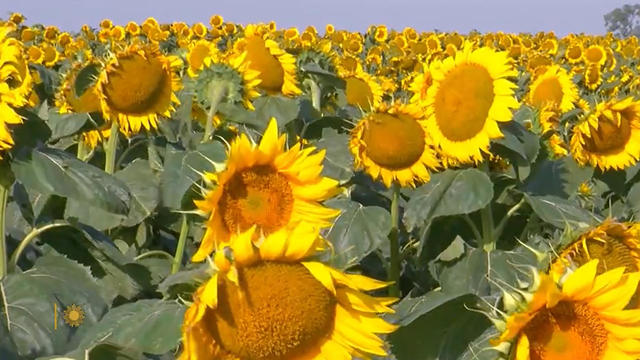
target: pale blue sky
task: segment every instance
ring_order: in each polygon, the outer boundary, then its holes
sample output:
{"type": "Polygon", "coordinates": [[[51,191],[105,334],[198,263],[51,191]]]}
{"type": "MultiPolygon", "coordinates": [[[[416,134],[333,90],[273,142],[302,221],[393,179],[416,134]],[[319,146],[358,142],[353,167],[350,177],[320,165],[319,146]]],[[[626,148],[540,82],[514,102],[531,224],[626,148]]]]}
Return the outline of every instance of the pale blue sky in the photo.
{"type": "Polygon", "coordinates": [[[473,29],[482,31],[529,32],[552,30],[561,36],[570,32],[605,33],[603,15],[617,7],[637,0],[413,0],[262,0],[175,0],[171,1],[151,0],[0,0],[0,16],[6,18],[11,11],[19,11],[26,15],[29,23],[54,24],[66,30],[77,30],[84,23],[96,26],[102,18],[109,18],[119,25],[131,20],[140,22],[150,15],[162,22],[183,21],[190,23],[201,21],[206,23],[211,14],[220,14],[227,20],[238,23],[265,22],[273,20],[281,27],[314,25],[321,29],[328,22],[340,29],[364,31],[369,24],[385,24],[392,28],[401,29],[407,26],[426,31],[435,29],[465,33],[473,29]]]}

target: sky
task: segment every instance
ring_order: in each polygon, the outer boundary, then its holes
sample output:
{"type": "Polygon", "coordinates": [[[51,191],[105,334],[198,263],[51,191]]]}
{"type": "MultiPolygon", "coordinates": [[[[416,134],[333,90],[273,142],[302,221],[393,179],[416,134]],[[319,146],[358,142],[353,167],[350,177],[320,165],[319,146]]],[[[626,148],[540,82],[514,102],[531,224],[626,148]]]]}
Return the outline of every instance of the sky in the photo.
{"type": "Polygon", "coordinates": [[[0,0],[0,17],[5,18],[13,11],[21,12],[26,16],[28,24],[38,23],[57,26],[64,30],[76,31],[85,23],[96,27],[102,19],[109,18],[116,24],[124,24],[131,20],[139,22],[152,15],[160,22],[184,21],[188,23],[201,22],[207,23],[212,14],[221,14],[225,20],[243,24],[250,23],[275,21],[279,28],[295,26],[302,29],[309,25],[315,25],[320,31],[329,22],[337,28],[355,31],[364,31],[370,24],[385,24],[389,27],[400,30],[408,26],[421,31],[439,30],[466,33],[472,30],[487,31],[524,32],[553,31],[557,34],[578,33],[603,34],[605,30],[603,15],[616,8],[637,0],[364,0],[170,0],[11,0],[0,0]]]}

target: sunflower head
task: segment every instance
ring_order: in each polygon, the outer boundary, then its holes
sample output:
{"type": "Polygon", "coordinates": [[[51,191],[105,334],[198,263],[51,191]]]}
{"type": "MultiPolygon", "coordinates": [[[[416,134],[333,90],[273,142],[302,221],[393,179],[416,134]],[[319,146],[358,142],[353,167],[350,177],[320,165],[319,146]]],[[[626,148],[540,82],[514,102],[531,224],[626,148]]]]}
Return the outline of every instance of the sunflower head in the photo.
{"type": "Polygon", "coordinates": [[[612,100],[597,104],[582,122],[573,127],[571,139],[571,151],[578,164],[596,166],[603,170],[612,169],[622,169],[634,165],[640,157],[640,102],[629,98],[621,100],[612,100]]]}
{"type": "Polygon", "coordinates": [[[355,58],[349,56],[339,62],[338,71],[338,76],[345,81],[345,90],[346,102],[351,105],[366,111],[374,109],[380,105],[382,100],[383,92],[380,84],[375,77],[364,71],[360,62],[355,58]]]}
{"type": "Polygon", "coordinates": [[[540,275],[539,286],[524,306],[510,312],[502,326],[502,334],[491,342],[495,345],[504,343],[510,354],[510,358],[516,360],[548,360],[571,359],[604,360],[612,359],[631,360],[640,357],[640,349],[626,345],[640,340],[640,327],[635,319],[635,310],[624,310],[627,305],[636,292],[640,276],[638,272],[624,274],[624,268],[617,268],[598,275],[599,260],[592,260],[567,275],[560,283],[545,274],[540,275]]]}
{"type": "Polygon", "coordinates": [[[578,90],[566,70],[556,65],[547,68],[543,74],[537,77],[531,85],[527,99],[529,104],[536,107],[541,108],[550,106],[559,109],[563,112],[569,111],[574,108],[574,103],[578,97],[578,90]]]}
{"type": "Polygon", "coordinates": [[[455,56],[431,63],[430,71],[433,82],[427,91],[427,98],[425,102],[428,118],[428,124],[435,143],[439,146],[446,155],[460,162],[482,161],[482,152],[488,152],[490,140],[504,136],[498,126],[498,122],[506,122],[512,119],[511,110],[520,106],[513,95],[516,85],[507,78],[517,75],[506,53],[498,52],[486,47],[473,50],[468,43],[463,50],[457,52],[455,56]]]}
{"type": "Polygon", "coordinates": [[[395,298],[375,298],[362,292],[384,287],[389,284],[358,275],[346,274],[318,262],[304,260],[313,253],[318,245],[318,236],[304,231],[282,239],[268,238],[256,245],[254,240],[255,225],[248,231],[215,251],[214,262],[217,272],[194,293],[193,305],[187,310],[182,328],[184,349],[180,360],[221,359],[350,359],[354,354],[386,356],[384,342],[375,335],[393,332],[396,327],[380,319],[376,314],[394,312],[388,306],[395,298]]]}
{"type": "Polygon", "coordinates": [[[373,112],[366,114],[351,132],[350,149],[354,157],[354,167],[363,169],[374,179],[380,179],[389,188],[392,182],[396,181],[402,186],[415,186],[415,181],[426,182],[430,179],[429,171],[438,168],[439,164],[432,146],[432,142],[421,109],[414,105],[405,105],[397,103],[391,106],[384,105],[380,106],[373,112]]]}
{"type": "Polygon", "coordinates": [[[599,66],[603,64],[606,60],[606,53],[603,47],[595,44],[590,46],[584,50],[584,61],[589,64],[594,64],[599,66]]]}
{"type": "Polygon", "coordinates": [[[225,170],[218,173],[205,173],[205,180],[216,185],[214,189],[207,192],[204,199],[196,202],[197,207],[205,214],[210,214],[205,235],[197,252],[193,257],[192,261],[203,261],[220,243],[227,243],[237,236],[250,230],[253,226],[257,227],[256,236],[281,238],[290,233],[306,229],[317,234],[320,229],[328,227],[338,211],[324,207],[320,202],[338,193],[337,181],[321,176],[324,151],[318,151],[313,147],[303,148],[300,142],[286,151],[285,147],[286,137],[278,135],[276,120],[271,120],[259,145],[252,144],[246,135],[242,134],[231,143],[225,170]]]}
{"type": "Polygon", "coordinates": [[[181,88],[181,83],[177,73],[178,68],[182,65],[178,58],[164,56],[155,45],[131,45],[126,49],[116,54],[103,69],[99,76],[97,88],[100,99],[102,112],[107,121],[118,121],[121,131],[127,135],[137,134],[143,126],[146,130],[156,129],[159,116],[169,116],[179,102],[175,92],[181,88]]]}
{"type": "Polygon", "coordinates": [[[97,93],[96,84],[100,69],[98,63],[77,63],[65,74],[62,84],[56,97],[56,104],[60,109],[60,113],[69,113],[73,112],[80,113],[88,113],[100,111],[100,100],[97,93]]]}

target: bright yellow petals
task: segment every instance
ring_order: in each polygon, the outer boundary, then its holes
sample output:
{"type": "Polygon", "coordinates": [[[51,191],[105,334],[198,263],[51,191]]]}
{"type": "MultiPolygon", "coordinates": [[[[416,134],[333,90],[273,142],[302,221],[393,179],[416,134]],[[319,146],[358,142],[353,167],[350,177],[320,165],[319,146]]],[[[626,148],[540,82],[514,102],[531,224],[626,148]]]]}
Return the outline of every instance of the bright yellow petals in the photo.
{"type": "Polygon", "coordinates": [[[604,170],[611,169],[623,169],[634,165],[640,158],[640,102],[629,98],[622,100],[616,100],[600,103],[596,107],[584,121],[574,126],[571,141],[571,153],[580,165],[590,165],[604,170]]]}
{"type": "Polygon", "coordinates": [[[232,242],[234,238],[251,231],[253,226],[257,226],[256,237],[274,238],[282,242],[293,234],[307,232],[313,236],[317,236],[319,230],[328,227],[338,211],[324,207],[320,202],[333,196],[338,192],[337,181],[320,176],[325,151],[316,152],[314,147],[302,148],[300,142],[288,150],[284,149],[286,137],[278,135],[276,120],[271,120],[259,145],[253,145],[245,135],[240,135],[230,146],[226,169],[217,174],[205,174],[206,178],[215,182],[217,186],[206,194],[204,200],[196,201],[197,206],[203,213],[210,214],[206,232],[199,249],[193,257],[192,261],[203,261],[219,244],[232,242]]]}
{"type": "Polygon", "coordinates": [[[0,158],[2,158],[2,152],[11,148],[14,143],[7,124],[18,124],[22,123],[22,118],[16,113],[14,108],[25,106],[29,101],[28,97],[31,90],[32,79],[27,62],[23,55],[23,44],[16,39],[9,37],[9,33],[15,29],[11,26],[0,26],[0,158]]]}
{"type": "Polygon", "coordinates": [[[239,359],[280,359],[284,360],[305,359],[314,360],[363,358],[373,355],[386,356],[385,343],[376,335],[393,332],[397,327],[384,321],[376,314],[394,312],[388,306],[397,299],[372,297],[361,291],[384,287],[388,284],[359,275],[346,274],[318,262],[308,262],[302,260],[313,254],[317,245],[318,236],[295,236],[288,240],[270,237],[257,244],[251,240],[255,225],[246,233],[234,239],[231,243],[217,249],[215,256],[218,272],[194,293],[193,305],[186,312],[182,328],[184,349],[179,360],[239,359]]]}
{"type": "Polygon", "coordinates": [[[584,52],[584,61],[589,64],[594,64],[599,66],[603,64],[606,60],[606,53],[603,47],[596,45],[590,45],[584,52]]]}
{"type": "Polygon", "coordinates": [[[535,79],[531,85],[527,99],[530,104],[540,109],[547,107],[557,108],[562,112],[571,111],[574,107],[574,103],[578,98],[578,89],[572,81],[568,73],[562,68],[556,65],[548,67],[546,71],[535,79]]]}
{"type": "Polygon", "coordinates": [[[296,76],[296,59],[290,54],[281,49],[279,45],[274,41],[269,39],[265,40],[258,36],[248,36],[235,45],[242,51],[246,51],[250,69],[259,72],[260,88],[270,94],[282,93],[283,95],[292,96],[299,95],[302,91],[298,88],[296,76]]]}
{"type": "Polygon", "coordinates": [[[516,85],[506,78],[514,76],[516,73],[505,52],[498,52],[486,47],[473,50],[468,46],[451,57],[433,62],[429,69],[434,82],[427,92],[426,106],[428,117],[428,126],[434,141],[444,154],[459,162],[477,162],[482,160],[482,152],[488,152],[490,139],[503,137],[497,123],[511,121],[513,109],[519,106],[514,96],[516,85]]]}
{"type": "Polygon", "coordinates": [[[559,289],[547,275],[541,275],[541,285],[525,308],[519,312],[512,314],[507,318],[506,327],[502,334],[494,343],[507,342],[512,343],[511,352],[514,360],[550,360],[573,359],[598,360],[632,360],[640,357],[640,347],[626,345],[640,341],[640,324],[637,320],[636,310],[624,310],[627,305],[636,292],[640,277],[640,273],[636,272],[625,274],[616,269],[597,275],[598,260],[592,260],[566,276],[559,289]]]}
{"type": "Polygon", "coordinates": [[[99,76],[98,87],[102,111],[106,121],[118,121],[121,131],[128,136],[138,133],[143,126],[146,130],[156,129],[159,115],[168,117],[175,110],[173,105],[180,103],[175,92],[181,88],[181,82],[176,72],[181,63],[179,59],[162,55],[157,47],[151,46],[142,47],[133,45],[113,58],[99,76]]]}
{"type": "Polygon", "coordinates": [[[357,169],[362,168],[374,179],[380,179],[389,188],[392,182],[396,181],[402,186],[414,186],[416,181],[424,183],[430,179],[429,171],[440,166],[434,152],[426,123],[422,117],[422,111],[414,105],[403,105],[397,104],[389,108],[380,107],[377,111],[367,114],[356,126],[352,131],[350,143],[350,149],[354,156],[354,165],[357,169]]]}

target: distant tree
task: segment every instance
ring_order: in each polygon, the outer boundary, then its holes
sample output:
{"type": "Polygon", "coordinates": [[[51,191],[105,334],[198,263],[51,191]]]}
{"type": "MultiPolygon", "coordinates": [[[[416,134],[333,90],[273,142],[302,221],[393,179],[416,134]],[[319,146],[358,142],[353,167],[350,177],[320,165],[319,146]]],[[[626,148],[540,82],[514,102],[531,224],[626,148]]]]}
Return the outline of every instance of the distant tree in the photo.
{"type": "Polygon", "coordinates": [[[633,35],[640,36],[640,4],[635,4],[633,5],[627,4],[604,15],[605,25],[608,31],[613,32],[616,36],[625,37],[633,35]]]}

